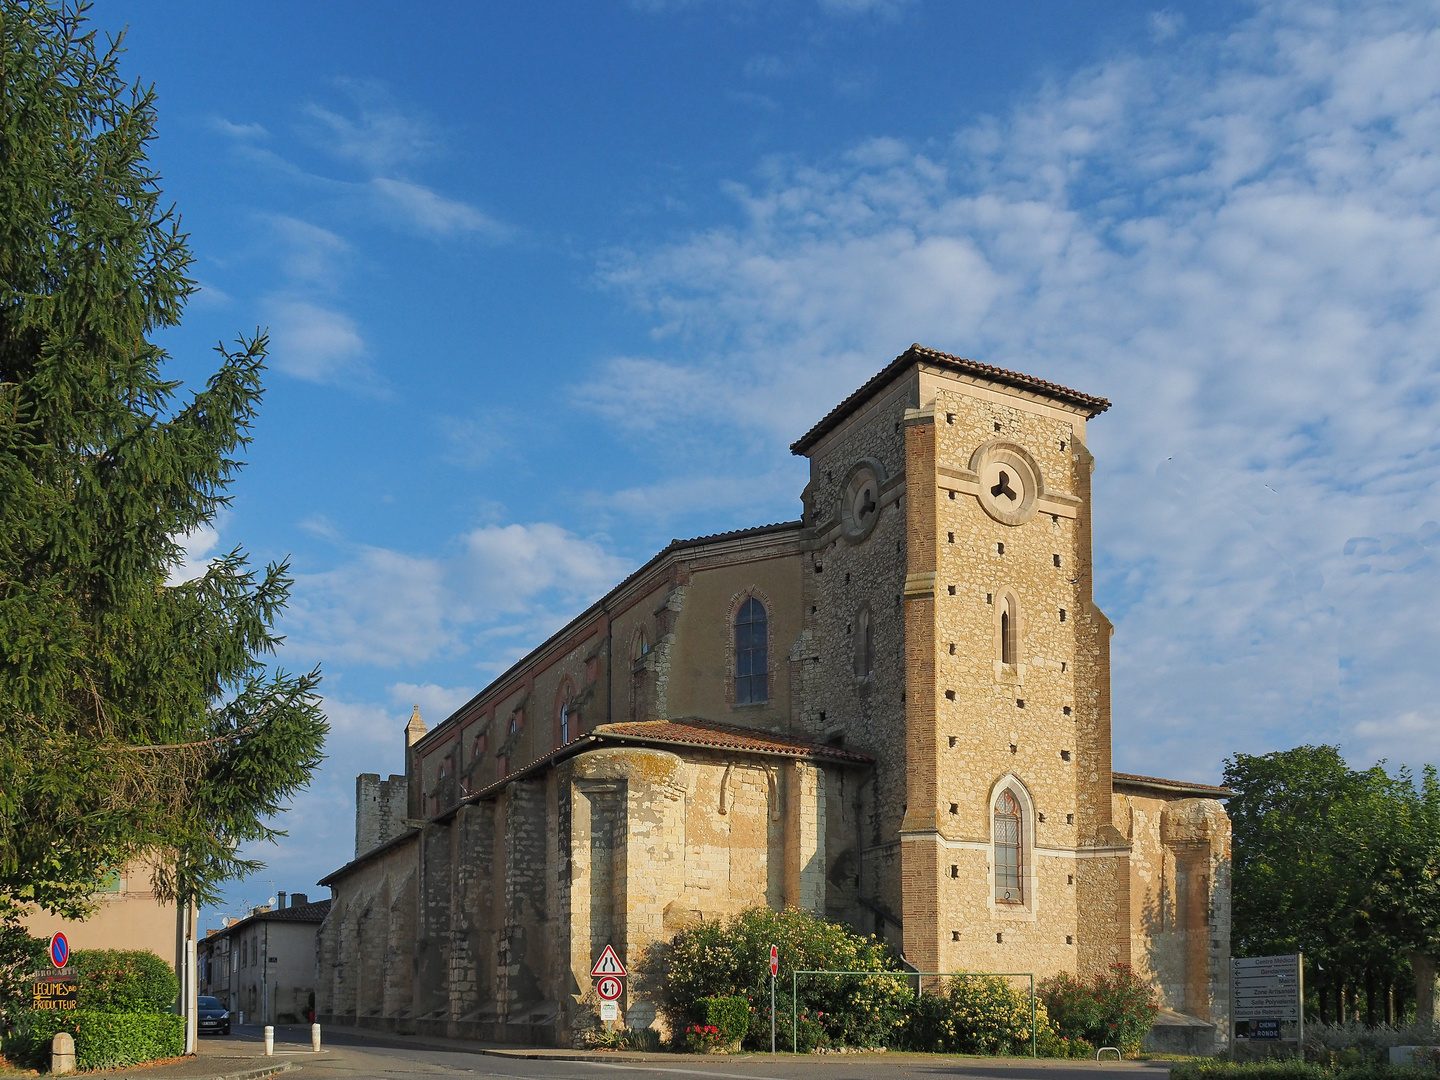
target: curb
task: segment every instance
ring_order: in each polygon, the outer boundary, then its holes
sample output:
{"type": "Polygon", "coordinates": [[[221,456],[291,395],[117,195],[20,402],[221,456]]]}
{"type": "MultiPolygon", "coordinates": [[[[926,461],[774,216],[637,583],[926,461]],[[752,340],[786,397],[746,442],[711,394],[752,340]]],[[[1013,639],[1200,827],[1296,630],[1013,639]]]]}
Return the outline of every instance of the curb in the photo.
{"type": "MultiPolygon", "coordinates": [[[[290,1061],[281,1061],[276,1063],[213,1076],[202,1075],[182,1077],[185,1080],[260,1080],[299,1068],[296,1064],[290,1061]]],[[[96,1080],[106,1080],[106,1078],[135,1077],[143,1075],[140,1071],[143,1066],[129,1068],[123,1072],[102,1072],[88,1075],[94,1076],[96,1080]]],[[[166,1080],[183,1080],[179,1077],[171,1077],[166,1080]]]]}

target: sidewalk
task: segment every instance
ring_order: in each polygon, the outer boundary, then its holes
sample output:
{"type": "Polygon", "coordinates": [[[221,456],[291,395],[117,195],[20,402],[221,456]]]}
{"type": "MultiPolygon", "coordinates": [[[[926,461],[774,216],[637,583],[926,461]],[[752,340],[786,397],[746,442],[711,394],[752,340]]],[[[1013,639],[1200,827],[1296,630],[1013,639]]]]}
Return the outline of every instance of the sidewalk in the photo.
{"type": "MultiPolygon", "coordinates": [[[[76,1074],[87,1078],[123,1078],[127,1080],[253,1080],[259,1080],[295,1069],[297,1065],[291,1060],[303,1050],[300,1045],[282,1041],[277,1030],[276,1056],[266,1057],[263,1051],[263,1030],[258,1027],[237,1028],[234,1036],[198,1038],[196,1055],[158,1063],[76,1074]]],[[[309,1032],[306,1028],[303,1051],[307,1057],[314,1057],[309,1048],[309,1032]]]]}

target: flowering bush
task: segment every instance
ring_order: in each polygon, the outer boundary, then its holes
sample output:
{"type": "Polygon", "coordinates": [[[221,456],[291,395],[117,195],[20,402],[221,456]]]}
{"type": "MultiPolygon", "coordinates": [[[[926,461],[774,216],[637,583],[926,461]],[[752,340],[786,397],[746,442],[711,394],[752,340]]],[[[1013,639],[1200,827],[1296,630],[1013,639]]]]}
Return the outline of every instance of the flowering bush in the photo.
{"type": "Polygon", "coordinates": [[[711,1053],[721,1044],[721,1030],[717,1025],[704,1024],[692,1024],[685,1028],[685,1041],[686,1049],[693,1053],[711,1053]]]}
{"type": "Polygon", "coordinates": [[[950,978],[940,993],[923,992],[912,1002],[901,1040],[902,1045],[909,1049],[933,1052],[995,1054],[1029,1051],[1032,1037],[1032,1013],[1028,993],[1021,993],[1000,977],[987,975],[950,978]]]}
{"type": "Polygon", "coordinates": [[[1158,1012],[1153,990],[1139,979],[1128,965],[1116,963],[1096,979],[1094,985],[1087,985],[1072,975],[1063,974],[1041,981],[1039,994],[1058,1036],[1068,1040],[1083,1040],[1094,1046],[1115,1046],[1127,1054],[1138,1051],[1158,1012]]]}
{"type": "Polygon", "coordinates": [[[904,1008],[911,995],[905,979],[891,976],[849,975],[814,975],[801,977],[796,1002],[791,999],[791,973],[796,970],[899,971],[898,961],[883,943],[802,910],[755,908],[723,921],[705,922],[680,932],[671,942],[650,946],[637,969],[637,987],[652,998],[674,1032],[683,1032],[700,1018],[695,1004],[705,997],[738,996],[746,999],[749,1022],[743,1045],[753,1050],[770,1048],[770,1010],[769,945],[778,945],[781,972],[777,984],[777,1033],[780,1044],[807,1050],[822,1046],[876,1047],[889,1044],[904,1021],[904,1008]]]}

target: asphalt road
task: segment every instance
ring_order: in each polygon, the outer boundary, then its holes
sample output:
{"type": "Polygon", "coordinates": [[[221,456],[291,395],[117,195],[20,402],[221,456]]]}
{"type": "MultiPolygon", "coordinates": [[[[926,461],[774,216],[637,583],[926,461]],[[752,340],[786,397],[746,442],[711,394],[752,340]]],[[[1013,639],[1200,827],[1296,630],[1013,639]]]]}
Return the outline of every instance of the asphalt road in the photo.
{"type": "MultiPolygon", "coordinates": [[[[643,1061],[567,1060],[498,1056],[465,1049],[389,1044],[383,1039],[342,1033],[327,1035],[321,1055],[309,1050],[308,1029],[283,1027],[277,1031],[276,1055],[299,1068],[282,1074],[283,1080],[339,1080],[343,1078],[407,1078],[416,1077],[533,1078],[537,1080],[606,1080],[619,1074],[661,1080],[668,1074],[676,1080],[707,1077],[729,1080],[886,1080],[961,1078],[968,1080],[1167,1080],[1168,1066],[1163,1063],[1030,1062],[1023,1059],[984,1059],[901,1054],[788,1056],[750,1055],[699,1059],[665,1055],[643,1061]]],[[[204,1039],[201,1055],[255,1054],[260,1051],[256,1029],[244,1029],[231,1039],[204,1039]]]]}

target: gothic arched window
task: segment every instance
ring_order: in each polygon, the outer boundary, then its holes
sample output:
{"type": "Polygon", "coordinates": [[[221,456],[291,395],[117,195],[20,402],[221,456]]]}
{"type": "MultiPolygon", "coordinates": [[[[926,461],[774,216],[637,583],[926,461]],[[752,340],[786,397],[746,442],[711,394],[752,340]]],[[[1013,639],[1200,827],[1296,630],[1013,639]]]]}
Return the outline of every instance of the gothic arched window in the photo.
{"type": "Polygon", "coordinates": [[[995,900],[1006,903],[1023,903],[1022,882],[1022,824],[1020,804],[1011,792],[1007,790],[1001,793],[994,806],[994,840],[995,900]]]}
{"type": "Polygon", "coordinates": [[[1000,614],[1000,659],[1003,664],[1014,665],[1018,662],[1018,614],[1016,601],[1010,594],[1002,596],[1000,614]]]}
{"type": "Polygon", "coordinates": [[[761,703],[768,701],[768,628],[766,611],[759,599],[750,596],[741,607],[735,619],[735,700],[736,704],[761,703]]]}

